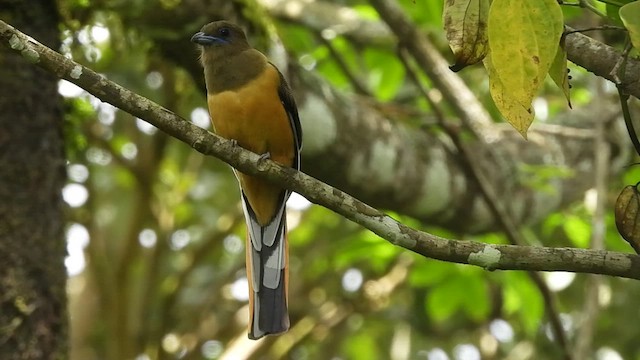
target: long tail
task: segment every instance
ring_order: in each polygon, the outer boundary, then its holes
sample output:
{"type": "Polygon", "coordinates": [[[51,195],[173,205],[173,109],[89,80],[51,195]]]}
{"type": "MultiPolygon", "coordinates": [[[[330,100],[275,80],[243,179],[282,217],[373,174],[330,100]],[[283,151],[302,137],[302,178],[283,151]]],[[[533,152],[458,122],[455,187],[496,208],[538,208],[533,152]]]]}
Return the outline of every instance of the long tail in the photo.
{"type": "MultiPolygon", "coordinates": [[[[260,225],[246,198],[243,193],[243,207],[248,228],[248,238],[246,249],[247,276],[249,280],[249,298],[250,314],[249,331],[248,335],[250,339],[258,339],[266,335],[282,333],[289,329],[288,304],[288,246],[286,236],[285,200],[273,219],[265,226],[260,225]]],[[[288,194],[284,194],[284,201],[288,194]]]]}

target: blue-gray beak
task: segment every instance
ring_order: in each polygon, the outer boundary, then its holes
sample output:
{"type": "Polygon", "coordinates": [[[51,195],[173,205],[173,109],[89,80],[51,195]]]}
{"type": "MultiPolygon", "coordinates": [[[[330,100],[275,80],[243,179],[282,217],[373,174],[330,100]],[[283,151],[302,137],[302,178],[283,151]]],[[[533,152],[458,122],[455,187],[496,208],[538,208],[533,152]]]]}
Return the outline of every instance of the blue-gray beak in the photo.
{"type": "Polygon", "coordinates": [[[216,43],[227,43],[229,42],[225,39],[219,38],[214,36],[208,35],[202,32],[197,32],[192,36],[191,41],[195,43],[203,46],[212,45],[216,43]]]}

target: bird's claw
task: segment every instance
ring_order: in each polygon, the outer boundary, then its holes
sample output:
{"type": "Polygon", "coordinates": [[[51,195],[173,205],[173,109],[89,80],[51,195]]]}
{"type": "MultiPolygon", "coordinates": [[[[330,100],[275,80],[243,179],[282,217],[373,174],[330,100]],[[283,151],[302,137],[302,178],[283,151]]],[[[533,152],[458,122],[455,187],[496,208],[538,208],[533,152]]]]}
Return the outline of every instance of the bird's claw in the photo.
{"type": "Polygon", "coordinates": [[[271,155],[270,152],[266,152],[266,153],[261,154],[258,161],[262,161],[271,159],[271,155]]]}
{"type": "Polygon", "coordinates": [[[265,160],[269,160],[271,158],[271,154],[268,152],[261,154],[258,159],[256,164],[258,169],[263,170],[264,170],[265,166],[266,165],[265,160]]]}

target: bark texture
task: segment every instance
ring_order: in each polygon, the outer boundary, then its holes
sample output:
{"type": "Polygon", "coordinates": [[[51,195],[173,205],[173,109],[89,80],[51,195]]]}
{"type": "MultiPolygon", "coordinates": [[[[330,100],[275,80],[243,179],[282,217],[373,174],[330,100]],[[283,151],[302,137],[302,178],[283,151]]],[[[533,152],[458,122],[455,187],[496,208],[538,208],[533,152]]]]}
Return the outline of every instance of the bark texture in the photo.
{"type": "MultiPolygon", "coordinates": [[[[61,191],[65,178],[61,104],[57,89],[57,79],[51,74],[36,67],[4,48],[0,48],[0,359],[66,359],[67,335],[66,296],[65,291],[66,275],[64,260],[66,252],[63,234],[64,219],[61,191]]],[[[54,48],[59,47],[58,17],[55,2],[47,0],[0,1],[0,17],[18,26],[27,33],[54,48]]]]}

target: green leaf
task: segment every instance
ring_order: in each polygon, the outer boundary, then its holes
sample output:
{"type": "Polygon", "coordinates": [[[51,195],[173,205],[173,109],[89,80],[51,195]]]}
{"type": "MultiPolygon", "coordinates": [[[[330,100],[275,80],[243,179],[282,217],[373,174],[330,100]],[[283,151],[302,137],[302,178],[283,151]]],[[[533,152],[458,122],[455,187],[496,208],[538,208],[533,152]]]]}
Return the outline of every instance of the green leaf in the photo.
{"type": "Polygon", "coordinates": [[[462,298],[462,302],[464,306],[465,313],[473,320],[478,321],[485,319],[488,315],[491,309],[489,298],[490,300],[486,279],[482,276],[466,276],[464,288],[465,290],[465,294],[462,298]]]}
{"type": "Polygon", "coordinates": [[[619,26],[623,26],[623,24],[619,14],[620,6],[618,6],[610,4],[606,4],[606,14],[607,16],[615,25],[619,26]]]}
{"type": "Polygon", "coordinates": [[[463,299],[465,295],[464,282],[460,282],[460,277],[454,277],[454,278],[436,287],[431,291],[426,299],[426,308],[427,312],[436,322],[440,322],[444,321],[450,317],[461,307],[463,299]]]}
{"type": "MultiPolygon", "coordinates": [[[[336,87],[340,89],[346,89],[350,87],[351,83],[347,76],[345,75],[343,70],[330,55],[329,51],[325,49],[320,52],[314,52],[314,57],[316,57],[318,62],[317,71],[336,87]],[[325,57],[320,57],[323,53],[325,57]]],[[[350,69],[358,69],[357,54],[351,45],[342,37],[337,37],[331,40],[331,43],[336,50],[350,69]]]]}
{"type": "Polygon", "coordinates": [[[353,359],[371,359],[373,360],[381,358],[381,354],[378,348],[378,343],[373,336],[370,336],[371,332],[363,332],[350,337],[349,341],[342,342],[342,349],[346,356],[346,358],[353,359]]]}
{"type": "Polygon", "coordinates": [[[355,10],[362,19],[371,20],[380,20],[380,16],[379,14],[375,9],[375,8],[370,5],[366,4],[363,4],[359,5],[355,5],[351,7],[354,11],[355,10]]]}
{"type": "Polygon", "coordinates": [[[391,100],[396,94],[402,85],[405,77],[405,69],[394,54],[388,52],[384,52],[376,49],[369,48],[365,50],[364,57],[366,63],[369,70],[368,81],[369,85],[374,91],[377,98],[383,101],[391,100]]]}
{"type": "Polygon", "coordinates": [[[567,64],[567,54],[562,43],[558,48],[556,55],[549,71],[549,75],[554,82],[563,92],[567,101],[568,106],[571,108],[570,91],[568,71],[567,64]]]}
{"type": "Polygon", "coordinates": [[[488,40],[487,25],[489,10],[489,0],[452,0],[445,1],[443,13],[443,21],[447,39],[456,59],[455,64],[450,68],[454,71],[458,71],[466,66],[474,64],[480,61],[485,57],[488,50],[488,40]]]}
{"type": "Polygon", "coordinates": [[[409,15],[414,22],[427,25],[440,26],[438,24],[441,20],[441,16],[443,9],[443,1],[427,1],[405,0],[401,0],[397,2],[405,9],[405,13],[409,15]]]}
{"type": "Polygon", "coordinates": [[[422,287],[442,282],[446,278],[451,275],[451,268],[450,264],[428,261],[421,261],[413,266],[412,266],[408,281],[413,287],[422,287]]]}
{"type": "Polygon", "coordinates": [[[503,285],[504,306],[505,312],[509,315],[516,315],[519,319],[519,323],[526,334],[531,335],[535,334],[541,324],[544,313],[544,304],[539,291],[528,276],[523,272],[505,272],[503,275],[503,285]]]}
{"type": "Polygon", "coordinates": [[[633,45],[636,49],[640,49],[640,2],[636,1],[625,5],[620,8],[619,13],[621,19],[624,25],[628,29],[630,38],[633,45]]]}
{"type": "Polygon", "coordinates": [[[368,231],[361,231],[355,236],[351,237],[340,246],[340,251],[333,259],[333,265],[334,269],[344,269],[349,267],[358,262],[366,262],[368,267],[372,269],[378,273],[383,271],[388,267],[389,263],[395,259],[398,254],[402,252],[400,248],[391,246],[385,241],[378,236],[368,231]]]}
{"type": "Polygon", "coordinates": [[[501,112],[514,127],[524,135],[533,117],[531,102],[541,87],[555,56],[563,29],[563,18],[562,11],[556,0],[521,1],[517,0],[494,0],[490,7],[488,28],[491,63],[493,67],[493,87],[492,96],[501,112]]]}
{"type": "Polygon", "coordinates": [[[287,49],[291,49],[299,53],[310,52],[321,47],[314,46],[315,42],[314,35],[307,30],[298,26],[288,25],[290,24],[283,24],[280,28],[283,34],[282,39],[287,49]]]}
{"type": "Polygon", "coordinates": [[[541,231],[544,237],[549,238],[553,236],[554,232],[564,224],[565,220],[565,215],[560,212],[555,212],[548,215],[543,221],[541,227],[541,231]]]}
{"type": "Polygon", "coordinates": [[[563,227],[566,235],[573,243],[577,247],[584,248],[588,247],[590,239],[591,227],[589,223],[579,217],[575,216],[570,216],[565,219],[563,227]]]}

